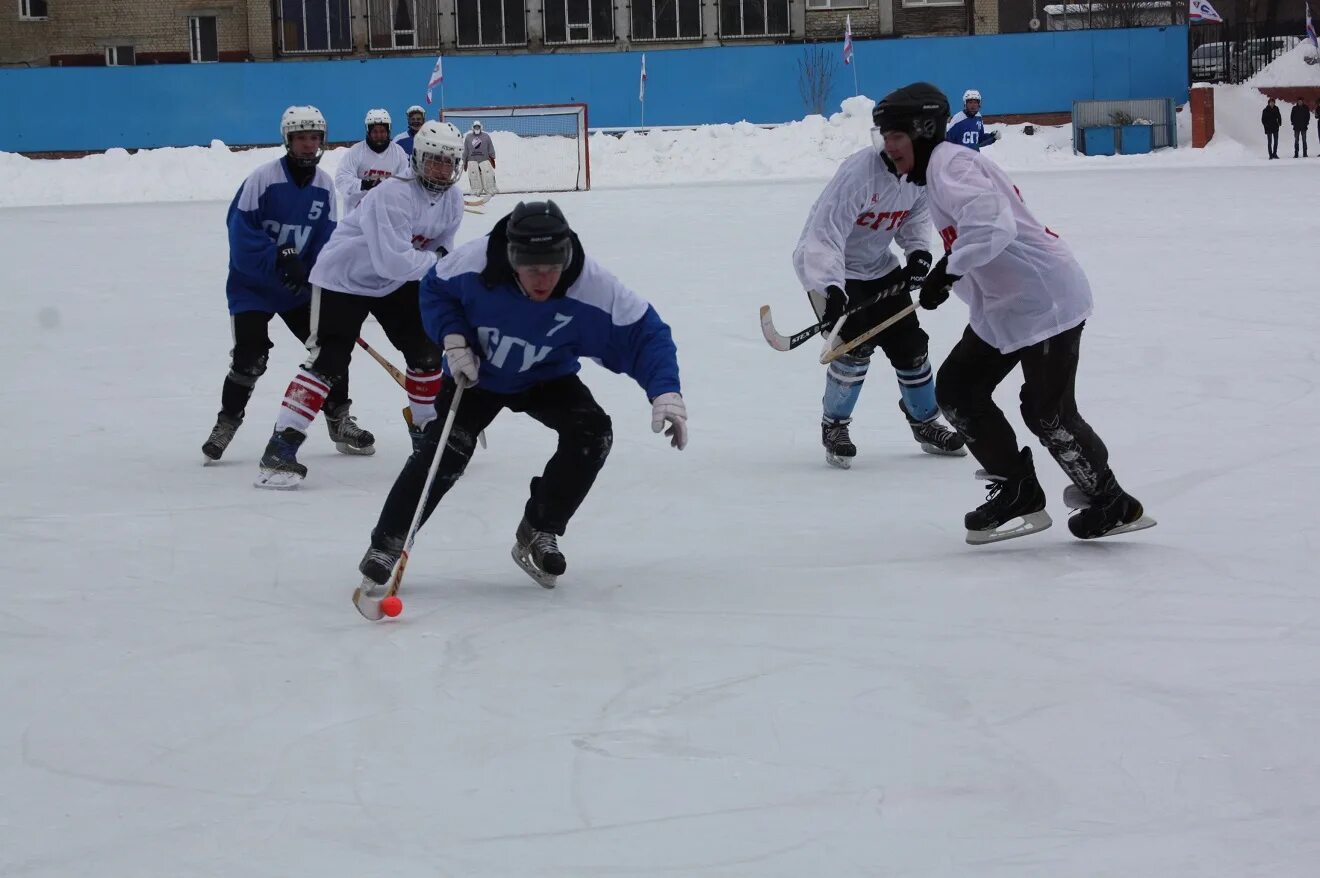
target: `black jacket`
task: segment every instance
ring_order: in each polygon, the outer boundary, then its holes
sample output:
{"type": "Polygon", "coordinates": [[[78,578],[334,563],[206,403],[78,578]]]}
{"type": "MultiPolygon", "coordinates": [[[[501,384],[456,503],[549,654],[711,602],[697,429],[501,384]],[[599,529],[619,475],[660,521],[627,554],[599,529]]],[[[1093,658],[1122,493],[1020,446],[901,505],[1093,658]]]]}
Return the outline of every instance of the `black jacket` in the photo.
{"type": "Polygon", "coordinates": [[[1294,105],[1291,111],[1290,118],[1292,126],[1295,130],[1306,130],[1309,126],[1311,115],[1309,108],[1303,104],[1299,103],[1294,105]]]}
{"type": "Polygon", "coordinates": [[[1274,133],[1279,131],[1281,127],[1282,121],[1281,113],[1277,105],[1273,106],[1268,106],[1263,110],[1261,119],[1264,130],[1268,133],[1274,133]]]}

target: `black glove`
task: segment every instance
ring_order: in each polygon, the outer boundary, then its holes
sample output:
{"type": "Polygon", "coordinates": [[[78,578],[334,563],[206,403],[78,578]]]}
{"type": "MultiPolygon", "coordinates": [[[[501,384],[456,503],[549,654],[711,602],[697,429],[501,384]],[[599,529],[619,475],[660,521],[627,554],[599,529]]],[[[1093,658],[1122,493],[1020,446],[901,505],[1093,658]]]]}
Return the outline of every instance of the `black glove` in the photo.
{"type": "Polygon", "coordinates": [[[361,190],[365,192],[370,190],[376,186],[382,181],[378,178],[365,178],[361,180],[361,190]]]}
{"type": "Polygon", "coordinates": [[[998,140],[999,134],[995,132],[987,132],[980,141],[980,146],[986,146],[993,145],[998,140]]]}
{"type": "Polygon", "coordinates": [[[298,254],[297,248],[291,246],[287,246],[279,250],[276,260],[276,269],[282,285],[292,292],[299,292],[308,283],[308,271],[298,254]]]}
{"type": "Polygon", "coordinates": [[[922,308],[933,311],[949,297],[951,286],[961,277],[947,272],[947,255],[939,261],[921,284],[919,296],[919,303],[922,308]]]}
{"type": "Polygon", "coordinates": [[[931,269],[933,259],[930,252],[922,250],[915,251],[908,257],[905,269],[905,278],[909,292],[918,290],[931,269]]]}
{"type": "Polygon", "coordinates": [[[848,294],[841,288],[835,285],[828,285],[825,291],[826,295],[824,313],[821,320],[827,327],[832,328],[849,306],[848,294]]]}

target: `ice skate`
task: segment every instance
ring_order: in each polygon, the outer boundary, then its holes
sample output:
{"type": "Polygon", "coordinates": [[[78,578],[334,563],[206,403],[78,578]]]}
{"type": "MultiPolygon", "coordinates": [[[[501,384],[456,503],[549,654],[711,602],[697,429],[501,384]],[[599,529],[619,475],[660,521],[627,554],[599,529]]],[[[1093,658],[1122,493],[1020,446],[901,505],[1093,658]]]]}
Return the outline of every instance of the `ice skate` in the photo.
{"type": "Polygon", "coordinates": [[[207,464],[219,460],[233,439],[239,426],[242,422],[242,417],[236,417],[229,415],[222,411],[218,414],[216,423],[202,449],[207,464]]]}
{"type": "Polygon", "coordinates": [[[823,418],[821,423],[822,431],[822,443],[825,449],[827,464],[842,469],[849,469],[857,450],[849,435],[850,418],[839,419],[823,418]]]}
{"type": "Polygon", "coordinates": [[[345,403],[337,407],[326,406],[324,410],[329,437],[339,452],[349,455],[371,455],[375,453],[374,435],[358,425],[355,418],[350,412],[350,403],[345,403]]]}
{"type": "Polygon", "coordinates": [[[296,460],[297,450],[307,436],[291,426],[281,431],[274,432],[261,459],[259,467],[260,471],[254,486],[261,488],[280,490],[286,490],[296,488],[307,474],[307,468],[296,460]]]}
{"type": "Polygon", "coordinates": [[[1034,534],[1050,527],[1053,521],[1045,510],[1046,499],[1035,474],[1030,449],[1023,449],[1020,456],[1021,469],[1019,474],[1011,477],[998,476],[979,469],[977,476],[988,480],[986,502],[965,516],[966,542],[972,545],[981,545],[1034,534]]]}
{"type": "Polygon", "coordinates": [[[1145,514],[1141,503],[1120,488],[1110,472],[1106,480],[1108,490],[1103,491],[1098,497],[1091,497],[1075,485],[1069,485],[1064,491],[1064,502],[1070,508],[1076,510],[1069,518],[1068,525],[1070,532],[1079,539],[1094,539],[1146,529],[1154,526],[1157,522],[1145,514]]]}
{"type": "Polygon", "coordinates": [[[359,565],[359,571],[367,581],[376,586],[386,586],[401,555],[401,551],[381,548],[373,545],[368,549],[359,565]]]}
{"type": "Polygon", "coordinates": [[[917,421],[910,415],[904,402],[900,400],[899,405],[909,425],[914,437],[923,451],[929,454],[947,456],[966,456],[965,440],[959,433],[946,427],[936,417],[924,422],[917,421]]]}
{"type": "Polygon", "coordinates": [[[534,580],[544,588],[551,589],[555,587],[558,576],[566,571],[566,560],[557,545],[557,536],[553,533],[533,529],[524,516],[518,527],[515,544],[511,554],[516,563],[534,580]]]}

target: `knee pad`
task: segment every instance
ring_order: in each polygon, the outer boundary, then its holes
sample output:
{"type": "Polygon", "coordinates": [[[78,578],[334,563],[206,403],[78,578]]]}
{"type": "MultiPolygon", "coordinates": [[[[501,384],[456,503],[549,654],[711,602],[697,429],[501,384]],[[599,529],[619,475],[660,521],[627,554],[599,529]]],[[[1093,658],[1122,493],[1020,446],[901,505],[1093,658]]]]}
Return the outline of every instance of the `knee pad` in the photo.
{"type": "Polygon", "coordinates": [[[245,387],[254,387],[260,377],[265,373],[268,363],[268,353],[263,351],[254,359],[250,356],[245,356],[246,352],[239,348],[235,348],[231,355],[231,367],[227,377],[235,383],[245,387]]]}
{"type": "Polygon", "coordinates": [[[612,448],[613,438],[611,418],[602,410],[581,413],[575,432],[577,441],[586,460],[597,465],[603,465],[612,448]]]}
{"type": "Polygon", "coordinates": [[[425,349],[413,352],[412,356],[406,357],[406,364],[409,369],[421,372],[434,372],[440,370],[443,357],[442,351],[436,345],[428,344],[425,349]]]}
{"type": "Polygon", "coordinates": [[[897,370],[924,368],[928,362],[928,336],[913,317],[910,325],[906,320],[881,335],[878,340],[880,346],[884,351],[892,366],[897,370]]]}

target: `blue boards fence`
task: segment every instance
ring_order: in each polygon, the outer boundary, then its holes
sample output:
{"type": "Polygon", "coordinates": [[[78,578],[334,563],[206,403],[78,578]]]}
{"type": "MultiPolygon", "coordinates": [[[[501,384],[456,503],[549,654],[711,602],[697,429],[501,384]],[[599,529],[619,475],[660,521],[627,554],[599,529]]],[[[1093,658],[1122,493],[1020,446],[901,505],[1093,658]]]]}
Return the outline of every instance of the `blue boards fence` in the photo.
{"type": "MultiPolygon", "coordinates": [[[[406,106],[422,102],[433,57],[216,64],[0,69],[0,150],[12,152],[67,151],[208,144],[215,138],[231,145],[277,143],[279,114],[291,103],[318,105],[329,121],[332,141],[360,139],[365,110],[381,105],[390,110],[400,128],[406,106]]],[[[1115,30],[1087,30],[965,37],[938,37],[860,41],[854,47],[861,92],[875,98],[905,83],[924,78],[947,90],[955,107],[966,87],[982,90],[987,114],[1066,112],[1076,100],[1165,97],[1182,104],[1188,93],[1185,26],[1115,30]]],[[[803,44],[711,47],[647,52],[646,123],[653,125],[791,121],[806,114],[797,79],[803,44]]],[[[446,55],[445,99],[449,106],[587,102],[593,128],[638,125],[639,52],[515,55],[446,55]]],[[[832,111],[852,90],[852,73],[839,64],[828,106],[832,111]]]]}

